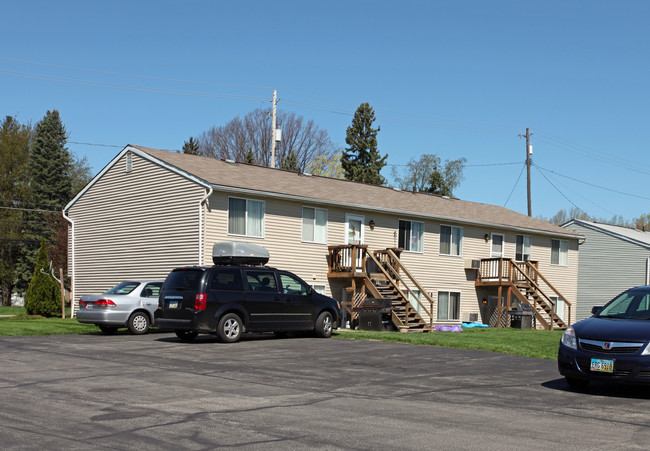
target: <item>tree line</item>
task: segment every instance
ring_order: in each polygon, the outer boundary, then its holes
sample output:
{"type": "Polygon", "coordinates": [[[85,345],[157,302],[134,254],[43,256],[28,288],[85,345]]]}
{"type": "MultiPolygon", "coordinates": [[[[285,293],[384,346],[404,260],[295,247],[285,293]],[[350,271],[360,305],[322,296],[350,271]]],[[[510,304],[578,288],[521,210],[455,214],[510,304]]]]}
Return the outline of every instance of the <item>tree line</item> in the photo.
{"type": "MultiPolygon", "coordinates": [[[[91,178],[91,170],[86,159],[77,157],[69,152],[66,146],[68,135],[58,110],[50,110],[34,127],[29,123],[21,123],[14,117],[6,116],[0,127],[0,293],[3,305],[10,305],[12,292],[25,293],[35,273],[41,274],[40,267],[36,270],[37,255],[42,247],[41,256],[48,268],[51,260],[52,267],[67,270],[68,224],[62,215],[62,209],[91,178]]],[[[33,313],[52,314],[50,307],[31,306],[26,298],[27,309],[33,313]]],[[[33,295],[35,302],[40,303],[41,297],[33,295]]],[[[60,295],[56,311],[60,311],[60,295]]]]}

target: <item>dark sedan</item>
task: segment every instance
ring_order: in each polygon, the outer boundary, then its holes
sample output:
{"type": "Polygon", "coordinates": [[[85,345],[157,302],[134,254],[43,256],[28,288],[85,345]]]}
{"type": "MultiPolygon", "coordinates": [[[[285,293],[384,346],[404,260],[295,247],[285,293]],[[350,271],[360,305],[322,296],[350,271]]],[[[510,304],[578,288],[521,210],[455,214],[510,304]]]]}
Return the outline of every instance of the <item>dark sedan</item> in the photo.
{"type": "Polygon", "coordinates": [[[592,310],[593,316],[577,323],[570,327],[564,332],[559,346],[558,363],[559,371],[571,386],[585,386],[592,380],[639,383],[650,384],[650,286],[641,286],[623,292],[603,307],[596,307],[592,310]]]}

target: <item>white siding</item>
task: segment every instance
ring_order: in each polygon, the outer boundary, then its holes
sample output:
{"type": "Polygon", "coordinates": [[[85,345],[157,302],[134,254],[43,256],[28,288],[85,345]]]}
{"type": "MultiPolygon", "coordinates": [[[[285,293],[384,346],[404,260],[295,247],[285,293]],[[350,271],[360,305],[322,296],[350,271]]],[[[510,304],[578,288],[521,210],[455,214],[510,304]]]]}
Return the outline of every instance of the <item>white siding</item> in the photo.
{"type": "Polygon", "coordinates": [[[126,155],[106,172],[71,207],[67,215],[74,221],[74,285],[75,303],[82,294],[99,293],[124,280],[143,278],[164,278],[173,267],[198,263],[199,244],[199,201],[204,195],[204,188],[164,168],[133,154],[131,172],[126,172],[126,155]]]}

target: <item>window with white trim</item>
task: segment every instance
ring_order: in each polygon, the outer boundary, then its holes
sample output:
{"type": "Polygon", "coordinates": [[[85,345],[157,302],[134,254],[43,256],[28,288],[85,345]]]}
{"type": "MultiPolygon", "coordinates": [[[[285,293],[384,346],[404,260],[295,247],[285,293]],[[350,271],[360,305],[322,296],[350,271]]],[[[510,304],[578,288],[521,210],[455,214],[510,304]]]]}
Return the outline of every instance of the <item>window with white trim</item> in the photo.
{"type": "Polygon", "coordinates": [[[423,253],[423,241],[424,223],[415,221],[399,220],[399,233],[398,246],[406,251],[423,253]]]}
{"type": "Polygon", "coordinates": [[[568,241],[564,240],[559,240],[553,239],[551,249],[551,264],[554,265],[564,266],[568,266],[568,241]]]}
{"type": "Polygon", "coordinates": [[[444,291],[438,291],[437,310],[437,321],[452,320],[460,320],[460,292],[444,291]]]}
{"type": "Polygon", "coordinates": [[[527,261],[531,259],[531,243],[532,241],[530,236],[522,235],[516,235],[516,250],[515,261],[527,261]]]}
{"type": "Polygon", "coordinates": [[[441,255],[445,255],[462,256],[462,245],[463,229],[462,227],[442,225],[440,227],[440,249],[439,251],[441,255]]]}
{"type": "Polygon", "coordinates": [[[328,213],[326,209],[315,208],[311,207],[303,207],[302,212],[303,216],[302,223],[302,242],[309,242],[327,244],[327,219],[328,213]]]}
{"type": "Polygon", "coordinates": [[[228,225],[228,234],[255,237],[264,237],[265,202],[256,200],[241,198],[229,197],[228,225]]]}

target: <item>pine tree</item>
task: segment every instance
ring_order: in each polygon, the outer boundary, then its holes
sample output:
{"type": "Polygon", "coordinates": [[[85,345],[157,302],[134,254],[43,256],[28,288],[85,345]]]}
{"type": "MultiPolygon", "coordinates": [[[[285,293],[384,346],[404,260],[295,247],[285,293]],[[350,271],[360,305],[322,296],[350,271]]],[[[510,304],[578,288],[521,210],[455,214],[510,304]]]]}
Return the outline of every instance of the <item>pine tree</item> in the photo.
{"type": "MultiPolygon", "coordinates": [[[[41,239],[45,239],[47,243],[52,243],[58,232],[57,228],[61,225],[67,228],[67,224],[59,221],[62,209],[72,199],[72,176],[71,157],[65,145],[67,141],[67,133],[57,110],[48,111],[43,119],[36,125],[32,147],[30,153],[28,168],[31,187],[31,208],[40,210],[33,211],[26,215],[29,221],[25,228],[25,238],[33,243],[38,243],[41,239]]],[[[35,265],[37,249],[33,246],[26,249],[18,267],[19,277],[17,288],[21,291],[26,288],[31,277],[31,270],[35,265]]]]}
{"type": "Polygon", "coordinates": [[[12,292],[17,281],[17,265],[24,245],[23,236],[25,208],[30,208],[29,200],[28,165],[29,145],[32,134],[31,126],[21,124],[11,116],[7,116],[0,127],[0,207],[11,207],[9,208],[0,208],[0,269],[0,291],[3,305],[10,305],[12,292]]]}
{"type": "Polygon", "coordinates": [[[346,136],[346,143],[349,147],[344,150],[341,161],[345,179],[378,185],[382,185],[386,181],[380,173],[381,169],[385,166],[387,155],[381,157],[377,148],[377,134],[381,128],[373,129],[372,125],[375,120],[375,113],[368,103],[362,103],[356,111],[351,124],[347,129],[346,136]]]}
{"type": "Polygon", "coordinates": [[[295,153],[291,150],[287,156],[284,159],[281,165],[281,169],[295,172],[299,172],[299,166],[295,153]]]}
{"type": "Polygon", "coordinates": [[[199,145],[197,140],[196,140],[192,137],[190,137],[188,141],[185,141],[182,149],[184,154],[198,155],[199,153],[199,145]]]}
{"type": "Polygon", "coordinates": [[[55,279],[49,273],[49,268],[46,243],[43,238],[38,252],[33,276],[29,284],[25,298],[25,308],[28,315],[39,315],[47,317],[56,316],[61,313],[61,295],[60,288],[55,279]],[[41,272],[42,269],[45,273],[41,272]]]}
{"type": "Polygon", "coordinates": [[[255,164],[255,159],[253,154],[252,149],[248,149],[250,150],[246,153],[244,163],[251,164],[255,164]]]}

